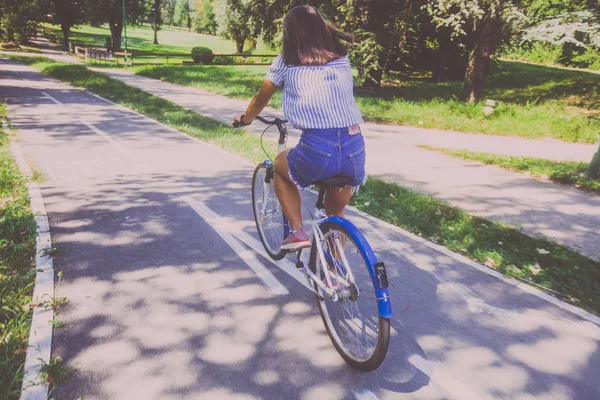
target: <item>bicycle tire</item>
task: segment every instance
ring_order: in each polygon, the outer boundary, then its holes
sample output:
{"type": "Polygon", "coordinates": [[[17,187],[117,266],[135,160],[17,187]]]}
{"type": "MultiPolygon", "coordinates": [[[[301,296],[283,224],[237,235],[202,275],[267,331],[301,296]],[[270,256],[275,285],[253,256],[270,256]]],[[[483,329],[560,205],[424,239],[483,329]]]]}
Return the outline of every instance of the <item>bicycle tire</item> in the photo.
{"type": "MultiPolygon", "coordinates": [[[[267,171],[267,167],[263,164],[259,164],[255,169],[252,181],[252,200],[254,217],[258,233],[265,250],[270,257],[275,260],[281,260],[288,253],[280,248],[280,243],[284,238],[284,224],[283,213],[281,210],[281,235],[279,239],[275,237],[270,238],[271,244],[263,228],[265,216],[262,216],[263,220],[261,222],[261,218],[257,196],[257,189],[263,185],[267,171]]],[[[273,201],[278,203],[273,189],[272,195],[275,200],[273,201]]]]}
{"type": "MultiPolygon", "coordinates": [[[[320,313],[327,332],[335,348],[348,365],[356,369],[365,372],[369,372],[378,368],[383,362],[386,356],[388,350],[390,337],[390,319],[382,317],[379,313],[379,309],[378,305],[377,326],[378,326],[377,339],[372,355],[368,359],[362,360],[358,360],[346,351],[343,344],[338,342],[339,336],[333,327],[333,324],[329,316],[329,311],[324,308],[325,296],[317,294],[316,297],[320,313]]],[[[359,248],[353,236],[342,226],[332,221],[327,221],[322,224],[320,228],[324,236],[333,230],[343,233],[352,243],[357,249],[359,248]]],[[[314,274],[318,273],[316,268],[318,254],[315,237],[312,244],[312,249],[310,257],[310,266],[311,270],[314,274]]],[[[369,261],[361,254],[360,256],[363,260],[367,268],[369,261]]],[[[374,288],[377,283],[370,277],[370,281],[374,288]]],[[[313,283],[315,289],[319,294],[319,288],[317,284],[313,283]]],[[[377,303],[376,297],[372,299],[373,302],[377,303]]]]}

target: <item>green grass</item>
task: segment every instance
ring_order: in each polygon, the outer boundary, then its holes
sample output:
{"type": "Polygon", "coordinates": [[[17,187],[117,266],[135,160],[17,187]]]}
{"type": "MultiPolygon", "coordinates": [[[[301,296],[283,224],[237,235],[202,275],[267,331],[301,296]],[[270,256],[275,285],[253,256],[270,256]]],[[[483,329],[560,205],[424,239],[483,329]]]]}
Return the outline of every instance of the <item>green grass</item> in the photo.
{"type": "MultiPolygon", "coordinates": [[[[235,42],[216,36],[198,34],[167,27],[163,27],[158,33],[159,45],[153,45],[153,29],[148,25],[127,26],[128,50],[159,53],[189,53],[193,47],[200,46],[211,48],[214,53],[236,53],[235,42]]],[[[100,27],[94,27],[87,25],[82,25],[71,30],[70,40],[79,46],[104,47],[106,38],[112,36],[107,24],[100,27]]],[[[60,27],[55,25],[45,24],[44,26],[57,36],[62,38],[60,27]]],[[[264,44],[259,43],[257,51],[272,53],[264,44]]]]}
{"type": "MultiPolygon", "coordinates": [[[[552,137],[571,142],[593,143],[597,140],[600,129],[600,75],[587,72],[569,70],[512,62],[498,62],[487,84],[486,97],[501,102],[496,112],[487,118],[483,113],[483,104],[469,104],[458,101],[455,97],[461,87],[461,82],[434,83],[428,80],[405,77],[396,77],[378,93],[365,93],[357,89],[356,100],[366,120],[388,124],[401,124],[474,133],[521,136],[534,139],[552,137]]],[[[267,67],[181,66],[146,66],[133,69],[140,75],[204,89],[230,97],[248,99],[258,90],[264,78],[267,67]]],[[[280,96],[271,101],[273,106],[280,106],[280,96]]]]}
{"type": "MultiPolygon", "coordinates": [[[[32,313],[28,306],[31,301],[35,272],[33,261],[36,234],[34,218],[29,206],[29,200],[24,178],[17,167],[10,152],[6,134],[0,127],[0,399],[18,399],[23,375],[23,369],[28,341],[32,313]]],[[[0,115],[4,115],[4,105],[0,105],[0,115]]]]}
{"type": "Polygon", "coordinates": [[[497,270],[506,275],[561,293],[565,300],[596,313],[600,313],[600,262],[593,261],[566,247],[544,239],[530,237],[510,227],[473,216],[459,209],[427,195],[419,194],[394,184],[371,178],[351,202],[359,209],[420,236],[497,270]]]}
{"type": "Polygon", "coordinates": [[[37,53],[41,53],[40,49],[31,45],[23,45],[23,44],[17,47],[17,46],[11,43],[0,43],[0,51],[7,52],[16,52],[37,53]]]}
{"type": "Polygon", "coordinates": [[[473,152],[465,150],[456,150],[432,147],[423,145],[419,147],[464,159],[478,161],[490,165],[494,165],[514,171],[526,173],[538,178],[547,179],[563,184],[572,186],[583,190],[600,193],[600,180],[592,179],[588,179],[584,177],[586,171],[590,163],[578,162],[554,161],[545,159],[497,155],[486,153],[473,152]]]}
{"type": "MultiPolygon", "coordinates": [[[[559,45],[548,44],[537,42],[530,46],[524,46],[520,45],[507,48],[500,52],[500,56],[504,59],[529,62],[550,65],[565,67],[563,63],[563,47],[559,45]]],[[[594,50],[590,48],[585,51],[582,55],[575,56],[566,62],[568,67],[583,68],[594,70],[600,70],[600,52],[594,50]]]]}
{"type": "MultiPolygon", "coordinates": [[[[370,178],[365,186],[353,200],[354,205],[364,211],[498,270],[508,275],[521,278],[531,283],[562,293],[565,299],[586,309],[600,314],[600,263],[591,260],[565,247],[543,239],[530,237],[512,228],[472,216],[441,201],[377,179],[370,178]]],[[[190,134],[256,161],[263,159],[259,146],[259,138],[241,131],[233,134],[232,129],[212,120],[186,110],[181,107],[87,69],[80,65],[53,64],[35,57],[13,57],[17,60],[31,64],[52,76],[77,86],[85,88],[190,134]]],[[[270,150],[274,151],[274,144],[270,143],[270,150]]]]}

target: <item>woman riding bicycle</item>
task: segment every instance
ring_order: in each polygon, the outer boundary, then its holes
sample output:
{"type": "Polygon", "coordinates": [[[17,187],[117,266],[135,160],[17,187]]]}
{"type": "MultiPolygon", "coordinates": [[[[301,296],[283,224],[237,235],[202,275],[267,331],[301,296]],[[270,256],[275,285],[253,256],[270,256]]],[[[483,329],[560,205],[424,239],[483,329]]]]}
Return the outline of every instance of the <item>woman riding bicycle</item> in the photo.
{"type": "Polygon", "coordinates": [[[253,98],[244,115],[235,116],[235,120],[247,126],[264,108],[278,89],[283,86],[282,105],[286,119],[303,132],[296,147],[284,151],[276,157],[274,165],[275,171],[274,184],[275,192],[292,229],[290,234],[281,244],[282,249],[293,251],[312,246],[302,226],[300,188],[305,188],[317,181],[335,176],[344,176],[348,178],[348,186],[329,189],[325,196],[326,214],[343,217],[345,208],[355,188],[362,184],[365,179],[365,147],[359,124],[363,123],[362,116],[355,103],[353,95],[353,78],[346,50],[340,40],[350,41],[350,37],[336,29],[311,6],[299,6],[290,10],[284,20],[284,32],[283,51],[271,65],[260,90],[253,98]]]}

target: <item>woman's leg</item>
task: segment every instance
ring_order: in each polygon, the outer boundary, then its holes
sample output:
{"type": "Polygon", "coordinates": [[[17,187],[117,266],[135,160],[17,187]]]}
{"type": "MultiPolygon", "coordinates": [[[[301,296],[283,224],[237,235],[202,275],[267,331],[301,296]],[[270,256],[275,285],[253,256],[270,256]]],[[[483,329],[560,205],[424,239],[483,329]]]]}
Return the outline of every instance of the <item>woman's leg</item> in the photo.
{"type": "MultiPolygon", "coordinates": [[[[346,187],[344,188],[331,188],[326,193],[324,202],[327,216],[333,216],[344,217],[344,210],[352,195],[352,187],[346,187]]],[[[339,237],[341,248],[340,250],[334,240],[332,240],[335,236],[331,236],[328,245],[328,252],[338,261],[342,260],[341,251],[343,254],[343,249],[345,248],[346,240],[345,236],[339,237]]],[[[334,267],[332,272],[336,272],[334,267]]]]}
{"type": "Polygon", "coordinates": [[[332,188],[327,191],[325,197],[325,207],[327,216],[335,216],[344,217],[344,210],[352,195],[352,187],[345,187],[341,189],[339,188],[332,188]]]}
{"type": "Polygon", "coordinates": [[[292,230],[298,230],[302,228],[301,205],[301,199],[298,189],[289,176],[289,170],[287,160],[287,155],[290,149],[286,149],[277,156],[274,164],[275,168],[274,181],[274,187],[276,195],[289,222],[292,230]]]}

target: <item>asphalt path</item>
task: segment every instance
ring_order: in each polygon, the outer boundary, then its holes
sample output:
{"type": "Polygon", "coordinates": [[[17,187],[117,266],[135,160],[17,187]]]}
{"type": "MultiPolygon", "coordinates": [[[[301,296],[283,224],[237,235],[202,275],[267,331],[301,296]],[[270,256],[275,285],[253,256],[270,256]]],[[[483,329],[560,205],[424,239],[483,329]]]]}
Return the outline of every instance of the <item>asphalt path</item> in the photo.
{"type": "MultiPolygon", "coordinates": [[[[384,363],[375,373],[359,373],[346,366],[332,346],[322,324],[314,299],[288,262],[271,263],[258,244],[251,212],[250,184],[253,167],[244,160],[14,62],[0,58],[0,97],[7,100],[9,117],[18,134],[25,155],[44,178],[41,187],[50,221],[53,244],[61,250],[54,261],[56,270],[65,273],[57,292],[71,301],[57,316],[64,324],[55,330],[52,356],[60,356],[75,370],[67,382],[55,390],[55,399],[247,399],[600,399],[600,327],[516,286],[496,278],[387,225],[349,211],[348,217],[363,231],[388,267],[393,310],[391,347],[384,363]]],[[[315,197],[306,191],[303,205],[312,209],[315,197]]]]}

